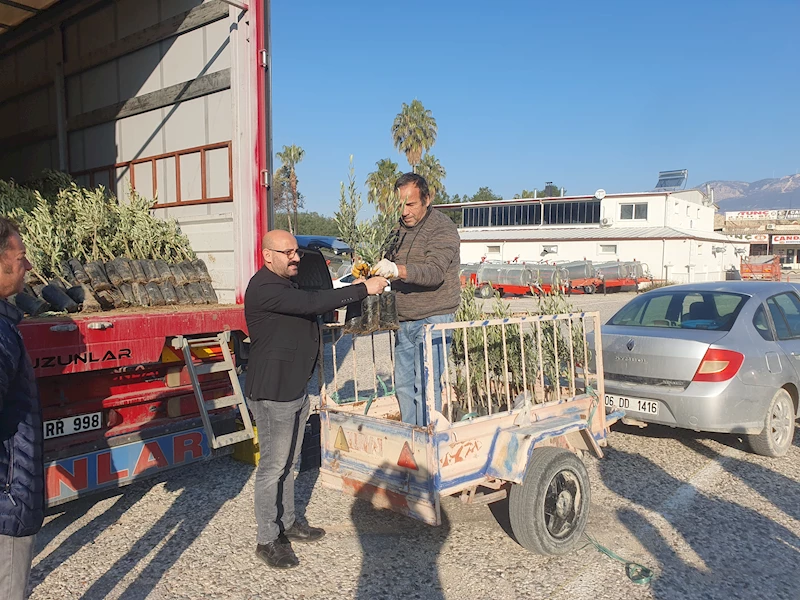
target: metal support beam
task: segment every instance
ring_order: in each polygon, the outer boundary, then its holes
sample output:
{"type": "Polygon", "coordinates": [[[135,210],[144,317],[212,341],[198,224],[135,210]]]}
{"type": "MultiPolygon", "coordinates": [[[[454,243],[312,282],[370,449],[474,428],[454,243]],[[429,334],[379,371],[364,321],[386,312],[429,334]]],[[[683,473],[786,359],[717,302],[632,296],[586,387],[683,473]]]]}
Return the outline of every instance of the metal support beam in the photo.
{"type": "Polygon", "coordinates": [[[0,40],[0,55],[21,45],[32,38],[50,30],[64,21],[77,15],[95,8],[97,4],[110,2],[107,0],[62,0],[38,15],[23,22],[11,32],[4,34],[0,40]]]}
{"type": "Polygon", "coordinates": [[[64,69],[63,42],[63,33],[61,27],[55,27],[54,34],[56,38],[57,58],[54,77],[54,85],[56,108],[57,141],[59,162],[59,170],[65,172],[69,171],[68,143],[67,132],[67,116],[66,93],[64,69]]]}
{"type": "Polygon", "coordinates": [[[243,11],[249,11],[249,6],[247,3],[236,0],[222,0],[222,1],[243,11]]]}
{"type": "Polygon", "coordinates": [[[35,14],[40,14],[41,10],[34,7],[29,6],[15,2],[12,0],[0,0],[0,4],[15,8],[17,9],[35,14]]]}

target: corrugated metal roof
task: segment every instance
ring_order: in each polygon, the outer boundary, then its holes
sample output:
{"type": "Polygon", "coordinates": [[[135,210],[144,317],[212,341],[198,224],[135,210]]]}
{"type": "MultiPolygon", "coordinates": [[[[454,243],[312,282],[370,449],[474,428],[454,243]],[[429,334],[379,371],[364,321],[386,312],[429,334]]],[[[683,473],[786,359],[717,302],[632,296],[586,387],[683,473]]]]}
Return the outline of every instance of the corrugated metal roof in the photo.
{"type": "Polygon", "coordinates": [[[575,227],[564,227],[534,228],[527,227],[523,228],[470,228],[458,229],[462,241],[582,241],[605,240],[629,240],[694,239],[704,241],[712,241],[727,242],[731,241],[726,236],[712,232],[706,232],[669,227],[631,227],[627,228],[575,227]]]}

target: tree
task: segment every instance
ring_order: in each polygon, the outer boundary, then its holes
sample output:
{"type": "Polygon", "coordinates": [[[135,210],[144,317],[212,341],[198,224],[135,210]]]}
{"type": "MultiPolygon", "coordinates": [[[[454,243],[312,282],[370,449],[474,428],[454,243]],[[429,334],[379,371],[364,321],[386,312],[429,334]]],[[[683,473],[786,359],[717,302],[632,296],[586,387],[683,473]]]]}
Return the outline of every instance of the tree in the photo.
{"type": "Polygon", "coordinates": [[[430,153],[426,153],[422,158],[417,168],[418,174],[424,178],[428,185],[431,199],[433,203],[440,203],[436,198],[446,190],[443,181],[446,177],[446,172],[444,168],[436,157],[430,153]]]}
{"type": "MultiPolygon", "coordinates": [[[[557,186],[552,184],[552,182],[547,182],[543,190],[536,190],[532,191],[525,189],[520,193],[514,195],[513,199],[534,198],[557,197],[562,196],[561,189],[557,186]]],[[[566,190],[564,190],[564,195],[566,195],[566,190]]]]}
{"type": "Polygon", "coordinates": [[[432,148],[435,143],[438,131],[436,122],[430,110],[425,109],[421,102],[415,98],[410,105],[403,103],[401,110],[396,117],[392,126],[391,131],[395,147],[401,152],[405,154],[410,166],[415,173],[424,153],[432,148]]]}
{"type": "Polygon", "coordinates": [[[503,197],[494,193],[489,187],[482,187],[471,197],[465,196],[461,201],[478,202],[482,202],[502,200],[503,197]]]}
{"type": "Polygon", "coordinates": [[[297,214],[300,203],[297,189],[298,179],[296,173],[296,165],[303,161],[305,150],[295,145],[288,146],[284,145],[282,151],[277,153],[277,157],[288,171],[289,188],[291,192],[291,212],[293,216],[293,229],[290,225],[290,231],[297,231],[297,214]]]}
{"type": "MultiPolygon", "coordinates": [[[[338,228],[333,218],[314,212],[298,212],[297,217],[297,230],[294,232],[298,235],[307,235],[338,236],[338,228]]],[[[279,223],[291,217],[289,213],[282,212],[276,214],[276,218],[279,223]]]]}
{"type": "Polygon", "coordinates": [[[304,196],[298,191],[295,195],[292,191],[290,173],[288,167],[282,166],[274,174],[272,183],[273,199],[276,216],[276,224],[280,227],[285,218],[286,224],[286,228],[293,233],[297,230],[294,208],[296,202],[297,207],[302,208],[304,204],[304,196]]]}
{"type": "Polygon", "coordinates": [[[556,197],[561,196],[561,192],[559,187],[551,183],[553,182],[547,182],[544,189],[537,197],[556,197]]]}
{"type": "Polygon", "coordinates": [[[368,201],[376,206],[379,211],[385,212],[391,205],[393,201],[395,181],[403,174],[399,169],[398,164],[387,158],[376,162],[377,169],[367,175],[366,184],[368,188],[368,201]]]}
{"type": "Polygon", "coordinates": [[[458,195],[452,197],[444,190],[438,192],[432,203],[437,204],[447,204],[460,201],[460,199],[457,199],[458,195]]]}

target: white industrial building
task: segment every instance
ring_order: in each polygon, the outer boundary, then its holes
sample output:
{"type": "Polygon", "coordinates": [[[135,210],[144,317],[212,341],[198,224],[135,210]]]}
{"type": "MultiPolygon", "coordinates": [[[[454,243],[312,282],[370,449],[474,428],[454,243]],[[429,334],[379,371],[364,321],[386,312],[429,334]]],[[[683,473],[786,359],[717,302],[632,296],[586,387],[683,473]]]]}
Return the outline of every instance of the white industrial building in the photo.
{"type": "Polygon", "coordinates": [[[727,269],[739,266],[741,256],[749,253],[749,241],[730,238],[714,231],[714,199],[698,189],[683,190],[679,189],[641,193],[606,194],[601,189],[593,196],[568,196],[437,205],[441,209],[457,218],[460,212],[461,262],[465,264],[484,261],[523,262],[558,262],[589,260],[595,263],[636,260],[646,264],[653,277],[678,283],[723,280],[727,269]]]}

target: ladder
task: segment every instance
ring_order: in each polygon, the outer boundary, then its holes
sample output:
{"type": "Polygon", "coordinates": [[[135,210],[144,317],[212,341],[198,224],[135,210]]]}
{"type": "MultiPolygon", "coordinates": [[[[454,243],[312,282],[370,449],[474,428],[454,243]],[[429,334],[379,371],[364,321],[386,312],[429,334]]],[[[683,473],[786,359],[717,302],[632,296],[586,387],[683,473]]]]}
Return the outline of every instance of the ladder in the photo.
{"type": "Polygon", "coordinates": [[[184,359],[190,378],[208,441],[212,449],[216,449],[254,438],[254,432],[248,409],[241,388],[229,346],[230,338],[230,331],[224,331],[212,337],[196,338],[189,338],[178,336],[172,339],[172,347],[183,352],[184,359]],[[232,395],[208,400],[204,399],[198,376],[217,372],[228,372],[233,391],[232,395]],[[209,411],[234,406],[238,408],[244,429],[221,435],[215,434],[209,415],[209,411]],[[194,364],[192,352],[193,347],[213,348],[220,347],[224,360],[215,362],[194,364]]]}

